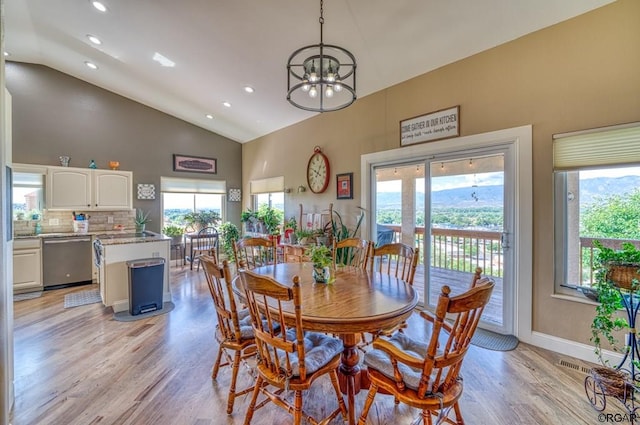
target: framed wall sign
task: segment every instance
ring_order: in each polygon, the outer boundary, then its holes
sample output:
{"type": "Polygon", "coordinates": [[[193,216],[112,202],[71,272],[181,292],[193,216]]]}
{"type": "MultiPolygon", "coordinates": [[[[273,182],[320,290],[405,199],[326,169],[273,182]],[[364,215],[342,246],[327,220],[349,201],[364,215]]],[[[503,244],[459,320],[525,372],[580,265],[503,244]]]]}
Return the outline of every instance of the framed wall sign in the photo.
{"type": "Polygon", "coordinates": [[[459,137],[459,130],[460,116],[459,111],[460,105],[401,121],[400,122],[400,145],[403,146],[455,137],[459,137]]]}
{"type": "Polygon", "coordinates": [[[336,175],[337,189],[337,199],[353,199],[353,173],[345,173],[336,175]]]}
{"type": "Polygon", "coordinates": [[[237,188],[230,188],[228,191],[228,200],[231,202],[240,202],[241,200],[241,189],[237,188]]]}
{"type": "Polygon", "coordinates": [[[217,174],[217,161],[215,158],[211,158],[173,154],[173,171],[206,173],[213,174],[217,174]]]}

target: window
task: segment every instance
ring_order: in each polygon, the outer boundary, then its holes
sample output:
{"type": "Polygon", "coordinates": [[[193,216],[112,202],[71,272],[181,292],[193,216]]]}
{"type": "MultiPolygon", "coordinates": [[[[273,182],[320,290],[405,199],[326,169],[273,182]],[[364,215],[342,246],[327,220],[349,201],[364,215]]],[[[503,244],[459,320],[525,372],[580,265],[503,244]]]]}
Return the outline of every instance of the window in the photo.
{"type": "Polygon", "coordinates": [[[593,269],[594,250],[593,241],[598,240],[606,246],[619,248],[622,242],[629,241],[640,247],[640,125],[635,124],[564,135],[554,136],[555,200],[556,292],[575,295],[576,286],[590,286],[594,280],[593,269]]]}
{"type": "MultiPolygon", "coordinates": [[[[281,225],[284,217],[284,177],[281,176],[258,180],[252,180],[250,183],[250,191],[252,198],[252,209],[260,214],[268,209],[272,209],[276,211],[274,219],[281,225]]],[[[256,232],[261,233],[265,233],[266,229],[257,229],[256,232]]]]}
{"type": "Polygon", "coordinates": [[[172,225],[183,227],[187,224],[184,220],[184,214],[191,212],[198,212],[213,211],[219,214],[223,223],[226,219],[225,200],[226,184],[224,181],[189,179],[167,178],[161,177],[161,186],[163,210],[163,226],[172,225]]]}
{"type": "Polygon", "coordinates": [[[39,173],[25,172],[13,172],[13,183],[12,194],[14,219],[31,219],[30,214],[39,214],[44,207],[44,175],[39,173]]]}

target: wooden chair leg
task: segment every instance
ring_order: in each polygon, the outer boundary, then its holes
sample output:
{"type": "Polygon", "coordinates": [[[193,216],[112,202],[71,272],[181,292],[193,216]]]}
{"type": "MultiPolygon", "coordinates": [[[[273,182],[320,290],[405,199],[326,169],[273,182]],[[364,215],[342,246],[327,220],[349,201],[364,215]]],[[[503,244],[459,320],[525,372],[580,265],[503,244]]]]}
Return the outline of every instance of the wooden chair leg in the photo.
{"type": "Polygon", "coordinates": [[[235,400],[236,392],[236,383],[240,365],[241,359],[241,352],[236,350],[234,357],[232,368],[232,375],[230,385],[227,407],[227,415],[232,413],[235,400]]]}
{"type": "Polygon", "coordinates": [[[373,402],[378,389],[377,384],[371,383],[369,391],[358,422],[358,425],[366,425],[366,422],[369,410],[373,402]]]}
{"type": "Polygon", "coordinates": [[[456,423],[459,425],[464,425],[464,420],[461,413],[460,407],[458,402],[456,402],[453,407],[454,407],[454,409],[456,417],[456,423]]]}
{"type": "Polygon", "coordinates": [[[295,391],[294,400],[294,410],[293,414],[294,418],[294,425],[300,425],[302,421],[302,391],[298,390],[299,391],[295,391]]]}
{"type": "Polygon", "coordinates": [[[260,392],[263,382],[263,378],[259,375],[256,380],[252,397],[251,401],[246,413],[245,418],[244,425],[250,425],[252,419],[256,404],[258,395],[260,392]]]}
{"type": "Polygon", "coordinates": [[[339,407],[344,421],[346,422],[348,419],[348,414],[342,393],[341,393],[338,380],[337,371],[333,370],[329,375],[336,394],[339,407]]]}
{"type": "Polygon", "coordinates": [[[217,357],[213,367],[211,378],[215,381],[217,379],[217,375],[219,371],[222,359],[223,353],[224,348],[220,344],[217,357]]]}

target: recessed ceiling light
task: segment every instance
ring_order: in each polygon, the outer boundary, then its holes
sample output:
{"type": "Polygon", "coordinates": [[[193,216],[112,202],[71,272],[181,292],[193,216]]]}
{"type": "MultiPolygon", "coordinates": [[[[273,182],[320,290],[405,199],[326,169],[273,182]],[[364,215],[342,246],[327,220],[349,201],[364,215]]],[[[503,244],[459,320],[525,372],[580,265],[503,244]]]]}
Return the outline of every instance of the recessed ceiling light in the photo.
{"type": "Polygon", "coordinates": [[[229,108],[231,107],[231,103],[225,101],[224,103],[223,101],[223,104],[224,106],[229,108]]]}
{"type": "Polygon", "coordinates": [[[212,116],[214,115],[209,114],[205,115],[206,118],[211,120],[211,119],[215,118],[212,116]]]}
{"type": "Polygon", "coordinates": [[[86,61],[84,62],[86,66],[94,70],[97,70],[98,68],[99,67],[95,64],[89,61],[86,61]]]}
{"type": "Polygon", "coordinates": [[[99,1],[91,1],[92,5],[98,10],[102,12],[106,12],[107,10],[106,6],[102,3],[99,1]]]}
{"type": "Polygon", "coordinates": [[[245,92],[250,93],[254,93],[254,88],[250,86],[245,86],[244,88],[245,92]]]}
{"type": "Polygon", "coordinates": [[[97,45],[101,45],[102,43],[100,39],[95,36],[91,35],[92,34],[87,34],[86,36],[89,40],[92,43],[97,45]]]}
{"type": "Polygon", "coordinates": [[[161,66],[166,67],[175,67],[175,63],[169,59],[157,52],[155,52],[152,58],[154,61],[158,62],[161,66]]]}
{"type": "Polygon", "coordinates": [[[6,57],[10,56],[10,53],[6,51],[3,52],[5,53],[3,53],[5,57],[6,57]]]}

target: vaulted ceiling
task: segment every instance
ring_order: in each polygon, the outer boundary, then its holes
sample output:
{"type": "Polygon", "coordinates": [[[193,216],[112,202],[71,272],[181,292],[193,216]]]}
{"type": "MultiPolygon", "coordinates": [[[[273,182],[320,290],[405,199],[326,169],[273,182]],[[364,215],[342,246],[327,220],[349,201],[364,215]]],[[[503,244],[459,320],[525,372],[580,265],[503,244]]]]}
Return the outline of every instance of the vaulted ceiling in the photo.
{"type": "MultiPolygon", "coordinates": [[[[6,60],[42,64],[124,96],[239,142],[246,142],[308,118],[314,114],[294,107],[286,101],[286,64],[290,54],[302,46],[319,43],[319,0],[102,0],[107,12],[96,11],[90,0],[5,0],[5,40],[6,60]],[[176,66],[163,66],[152,58],[157,54],[170,60],[176,66]],[[98,37],[102,43],[95,46],[87,35],[98,37]],[[98,66],[94,71],[84,64],[88,61],[98,66]],[[247,94],[244,86],[251,86],[256,91],[247,94]]],[[[329,0],[324,3],[324,43],[342,46],[355,55],[357,62],[357,94],[359,98],[445,65],[612,2],[608,0],[329,0]]]]}

